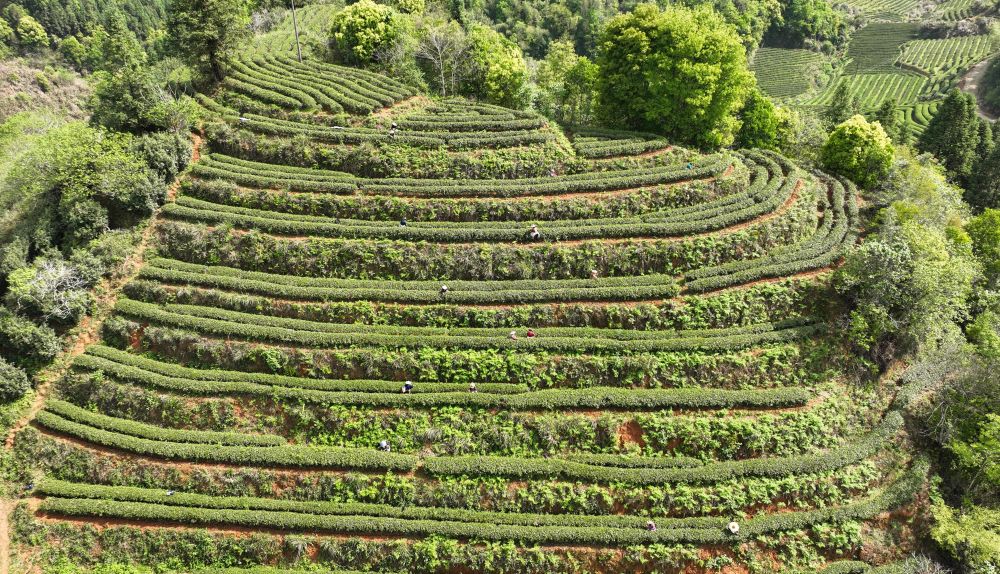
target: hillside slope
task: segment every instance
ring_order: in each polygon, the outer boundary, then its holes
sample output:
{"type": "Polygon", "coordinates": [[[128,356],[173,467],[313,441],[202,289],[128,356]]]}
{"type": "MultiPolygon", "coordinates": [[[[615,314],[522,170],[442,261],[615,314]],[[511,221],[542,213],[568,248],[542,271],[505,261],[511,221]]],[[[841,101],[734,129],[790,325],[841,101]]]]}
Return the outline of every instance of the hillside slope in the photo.
{"type": "Polygon", "coordinates": [[[243,58],[216,93],[202,95],[204,146],[174,198],[157,215],[139,273],[123,287],[96,343],[84,349],[13,444],[28,488],[10,520],[18,570],[64,558],[78,565],[125,561],[183,571],[207,564],[248,567],[322,562],[330,568],[386,572],[617,572],[805,570],[860,571],[903,558],[912,542],[912,504],[927,470],[907,454],[894,381],[862,386],[838,357],[837,306],[827,287],[828,274],[860,231],[855,187],[761,150],[700,155],[647,135],[595,130],[568,133],[537,115],[457,99],[433,100],[386,76],[263,51],[243,58]]]}

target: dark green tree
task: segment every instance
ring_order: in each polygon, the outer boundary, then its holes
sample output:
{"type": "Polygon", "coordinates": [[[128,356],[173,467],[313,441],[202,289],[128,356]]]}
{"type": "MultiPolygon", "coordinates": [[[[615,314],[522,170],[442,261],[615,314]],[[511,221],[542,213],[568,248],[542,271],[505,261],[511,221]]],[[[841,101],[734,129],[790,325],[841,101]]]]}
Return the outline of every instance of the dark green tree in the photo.
{"type": "Polygon", "coordinates": [[[840,83],[835,90],[831,100],[826,109],[824,114],[824,118],[830,126],[839,125],[860,112],[860,103],[858,97],[851,90],[846,81],[840,83]]]}
{"type": "Polygon", "coordinates": [[[967,182],[971,175],[977,159],[977,154],[980,149],[980,124],[984,121],[978,115],[975,97],[954,88],[947,96],[917,142],[917,148],[938,158],[948,171],[952,178],[960,182],[967,182]]]}
{"type": "Polygon", "coordinates": [[[600,118],[609,125],[663,134],[678,142],[711,148],[732,144],[739,126],[736,115],[754,85],[753,75],[747,70],[746,53],[735,30],[709,7],[690,9],[673,5],[662,11],[654,4],[640,4],[633,12],[614,17],[605,29],[600,44],[598,85],[600,118]]]}
{"type": "Polygon", "coordinates": [[[990,208],[1000,208],[1000,145],[995,145],[991,153],[980,158],[965,195],[967,201],[975,208],[979,210],[990,208]]]}
{"type": "Polygon", "coordinates": [[[146,55],[135,36],[127,27],[126,21],[120,13],[110,19],[108,30],[109,37],[105,44],[103,54],[104,60],[95,74],[94,91],[90,101],[92,112],[91,122],[118,131],[140,133],[162,128],[168,99],[151,74],[146,55]]]}
{"type": "Polygon", "coordinates": [[[168,31],[181,56],[195,69],[216,81],[220,81],[224,76],[224,62],[235,53],[250,34],[248,4],[241,0],[172,0],[169,5],[167,23],[168,31]]]}
{"type": "Polygon", "coordinates": [[[828,0],[789,0],[785,6],[780,19],[776,20],[767,34],[768,45],[776,45],[793,48],[812,46],[820,47],[827,51],[845,42],[848,36],[848,27],[841,13],[832,7],[828,0]]]}
{"type": "Polygon", "coordinates": [[[906,143],[902,139],[902,122],[897,113],[898,101],[894,98],[887,98],[875,112],[872,119],[878,122],[893,141],[899,143],[906,143]]]}
{"type": "Polygon", "coordinates": [[[979,95],[984,106],[995,114],[1000,114],[1000,56],[996,56],[990,63],[980,83],[979,91],[979,95]]]}
{"type": "Polygon", "coordinates": [[[736,138],[736,142],[739,147],[749,148],[778,149],[780,119],[774,105],[759,89],[755,88],[751,92],[739,114],[741,126],[736,138]]]}

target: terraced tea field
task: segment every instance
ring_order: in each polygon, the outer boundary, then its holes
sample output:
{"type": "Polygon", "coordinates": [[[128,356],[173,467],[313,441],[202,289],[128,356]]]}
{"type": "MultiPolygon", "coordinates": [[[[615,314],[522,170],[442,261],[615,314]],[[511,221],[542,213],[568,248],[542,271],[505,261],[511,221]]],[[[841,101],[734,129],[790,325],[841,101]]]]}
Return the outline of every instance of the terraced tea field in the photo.
{"type": "MultiPolygon", "coordinates": [[[[894,99],[898,104],[898,112],[912,135],[922,133],[944,96],[973,65],[988,58],[1000,49],[987,34],[939,39],[918,39],[920,24],[916,21],[894,21],[876,20],[855,33],[841,62],[837,62],[836,71],[825,85],[815,87],[809,78],[822,77],[812,72],[826,57],[805,51],[776,48],[761,48],[755,58],[753,69],[763,90],[772,97],[784,99],[789,106],[819,110],[829,105],[837,88],[844,83],[858,97],[863,111],[872,112],[888,99],[894,99]]],[[[972,4],[959,2],[942,4],[937,10],[947,14],[972,10],[972,4]]],[[[863,5],[866,11],[878,15],[880,10],[905,10],[908,5],[890,6],[876,3],[863,5]]],[[[931,18],[943,17],[935,12],[931,18]]]]}
{"type": "Polygon", "coordinates": [[[97,341],[76,356],[29,427],[15,438],[17,456],[38,466],[40,476],[15,514],[15,543],[27,554],[42,548],[85,548],[76,561],[98,560],[111,549],[133,553],[136,561],[166,559],[186,568],[209,558],[233,567],[322,561],[330,568],[385,572],[659,572],[781,567],[790,571],[858,572],[906,554],[909,505],[926,471],[896,447],[903,431],[893,383],[859,385],[838,359],[838,309],[828,291],[830,272],[859,234],[855,187],[760,150],[701,155],[648,135],[596,130],[563,131],[537,115],[461,100],[433,100],[388,77],[308,60],[301,64],[280,50],[247,55],[218,92],[199,97],[205,113],[199,158],[158,217],[142,268],[125,286],[97,341]],[[880,539],[893,554],[874,557],[862,550],[880,539]]]}
{"type": "Polygon", "coordinates": [[[827,58],[820,54],[808,50],[761,47],[755,52],[751,65],[751,69],[757,77],[760,88],[771,97],[780,98],[788,98],[804,94],[813,89],[827,58]]]}

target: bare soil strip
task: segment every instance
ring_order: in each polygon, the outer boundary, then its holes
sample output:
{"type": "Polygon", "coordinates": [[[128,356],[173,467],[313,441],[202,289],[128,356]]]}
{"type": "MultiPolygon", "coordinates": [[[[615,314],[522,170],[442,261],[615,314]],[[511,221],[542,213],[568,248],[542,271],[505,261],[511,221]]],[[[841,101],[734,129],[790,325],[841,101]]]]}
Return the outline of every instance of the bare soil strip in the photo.
{"type": "MultiPolygon", "coordinates": [[[[959,82],[960,89],[966,92],[974,95],[978,95],[978,89],[981,82],[991,61],[987,59],[974,66],[963,76],[959,82]]],[[[978,108],[978,112],[981,117],[988,120],[998,120],[998,117],[987,113],[980,104],[978,108]]]]}

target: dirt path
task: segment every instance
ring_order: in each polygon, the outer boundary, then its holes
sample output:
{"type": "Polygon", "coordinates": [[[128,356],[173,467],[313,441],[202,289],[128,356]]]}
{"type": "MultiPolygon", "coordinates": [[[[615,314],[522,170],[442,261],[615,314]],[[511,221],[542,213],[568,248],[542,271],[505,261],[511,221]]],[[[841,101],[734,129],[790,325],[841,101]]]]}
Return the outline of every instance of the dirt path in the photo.
{"type": "MultiPolygon", "coordinates": [[[[960,89],[966,92],[974,95],[978,95],[978,88],[985,74],[991,60],[987,59],[972,67],[959,82],[960,89]]],[[[999,118],[989,114],[980,106],[978,110],[979,114],[982,118],[995,121],[999,118]]]]}
{"type": "MultiPolygon", "coordinates": [[[[11,450],[16,436],[35,416],[42,409],[53,383],[66,373],[74,358],[82,354],[86,347],[98,339],[103,322],[113,311],[120,289],[135,277],[142,265],[144,256],[152,238],[159,209],[148,221],[137,246],[133,253],[112,276],[101,280],[93,291],[95,302],[95,311],[90,315],[84,316],[69,333],[67,339],[73,342],[56,359],[51,365],[35,376],[38,383],[33,401],[27,413],[13,425],[4,442],[4,447],[11,450]]],[[[200,157],[201,138],[195,135],[192,157],[200,157]]],[[[172,201],[176,195],[179,184],[179,180],[173,184],[168,192],[168,201],[172,201]]]]}

